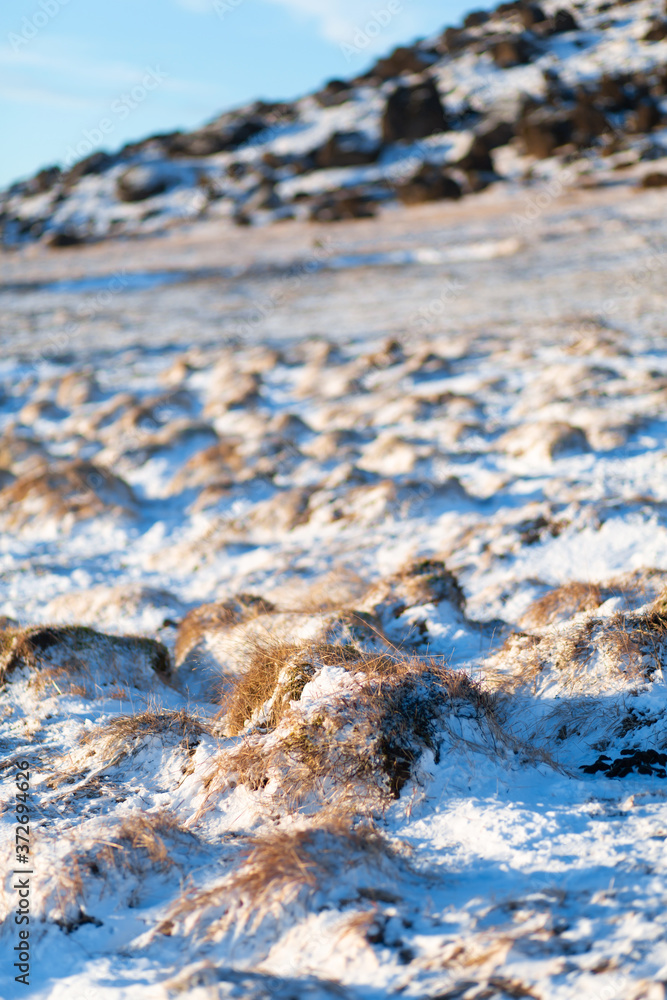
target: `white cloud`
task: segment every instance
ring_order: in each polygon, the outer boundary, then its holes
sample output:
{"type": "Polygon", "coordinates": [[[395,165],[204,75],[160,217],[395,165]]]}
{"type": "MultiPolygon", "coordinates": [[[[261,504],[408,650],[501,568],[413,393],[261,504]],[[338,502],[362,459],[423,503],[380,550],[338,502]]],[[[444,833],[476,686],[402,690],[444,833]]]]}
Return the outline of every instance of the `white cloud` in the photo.
{"type": "Polygon", "coordinates": [[[50,108],[60,111],[89,111],[95,109],[97,102],[90,98],[54,92],[53,87],[25,86],[4,84],[0,79],[0,99],[10,103],[29,104],[36,105],[41,108],[50,108]]]}
{"type": "Polygon", "coordinates": [[[124,90],[140,83],[147,69],[157,70],[164,75],[160,85],[161,90],[201,100],[216,101],[220,98],[219,89],[213,85],[177,77],[168,72],[167,67],[156,63],[143,65],[91,56],[80,41],[66,37],[39,38],[26,50],[15,51],[8,45],[0,45],[0,82],[3,86],[3,94],[7,99],[29,101],[34,92],[36,102],[41,86],[45,88],[45,103],[57,106],[46,97],[48,90],[60,107],[91,106],[106,98],[117,96],[124,90]]]}
{"type": "MultiPolygon", "coordinates": [[[[352,44],[359,31],[364,32],[369,23],[373,22],[364,48],[374,52],[385,49],[398,39],[405,39],[418,30],[418,0],[399,0],[397,9],[389,10],[389,0],[264,0],[285,9],[292,15],[303,20],[312,21],[315,29],[321,37],[335,44],[352,44]]],[[[216,0],[174,0],[177,6],[195,13],[206,13],[215,11],[216,0]]],[[[235,0],[234,6],[239,6],[247,0],[235,0]]]]}
{"type": "Polygon", "coordinates": [[[285,8],[294,15],[314,20],[320,35],[327,40],[339,44],[353,44],[353,40],[361,32],[367,34],[367,44],[363,47],[370,51],[384,50],[398,39],[405,39],[418,29],[417,10],[410,10],[418,5],[412,0],[399,0],[398,9],[390,10],[386,0],[327,0],[266,0],[285,8]],[[373,23],[370,33],[365,30],[373,23]]]}

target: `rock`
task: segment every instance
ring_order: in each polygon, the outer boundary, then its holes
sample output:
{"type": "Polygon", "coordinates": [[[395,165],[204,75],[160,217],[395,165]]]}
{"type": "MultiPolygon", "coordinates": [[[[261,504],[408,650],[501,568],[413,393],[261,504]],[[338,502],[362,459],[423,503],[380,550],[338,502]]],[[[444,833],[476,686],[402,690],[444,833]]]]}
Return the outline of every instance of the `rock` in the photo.
{"type": "Polygon", "coordinates": [[[660,125],[662,120],[662,115],[658,103],[651,98],[644,98],[637,103],[636,109],[630,117],[628,124],[628,130],[634,133],[643,134],[651,131],[660,125]]]}
{"type": "Polygon", "coordinates": [[[453,55],[463,51],[474,42],[474,38],[469,33],[461,29],[450,27],[446,29],[441,37],[440,46],[446,54],[453,55]]]}
{"type": "Polygon", "coordinates": [[[121,201],[131,203],[145,200],[162,193],[179,184],[181,180],[181,175],[166,164],[159,162],[149,164],[140,164],[131,167],[118,177],[116,183],[116,193],[121,201]]]}
{"type": "Polygon", "coordinates": [[[519,12],[519,16],[524,27],[529,30],[536,25],[544,23],[547,19],[541,7],[536,4],[528,3],[520,7],[519,12]]]}
{"type": "Polygon", "coordinates": [[[331,222],[348,219],[371,218],[376,214],[376,201],[370,197],[363,191],[350,188],[322,196],[313,200],[310,209],[309,216],[312,221],[331,222]]]}
{"type": "Polygon", "coordinates": [[[573,129],[570,112],[564,111],[554,111],[550,108],[544,107],[531,112],[520,120],[518,128],[518,133],[522,141],[526,154],[542,159],[553,155],[555,149],[571,141],[573,129]]]}
{"type": "Polygon", "coordinates": [[[481,190],[497,179],[491,155],[491,151],[508,143],[513,137],[515,133],[514,125],[502,121],[485,127],[473,136],[467,153],[451,166],[463,171],[467,174],[468,190],[473,192],[481,190]]]}
{"type": "Polygon", "coordinates": [[[223,114],[203,128],[188,134],[175,133],[168,144],[168,155],[173,156],[206,156],[225,151],[233,151],[271,128],[275,128],[294,120],[297,116],[297,111],[294,105],[285,102],[271,103],[256,101],[244,107],[223,114]]]}
{"type": "Polygon", "coordinates": [[[667,20],[660,18],[656,18],[651,24],[649,29],[644,36],[643,40],[649,42],[656,42],[664,40],[667,36],[667,20]]]}
{"type": "Polygon", "coordinates": [[[484,10],[473,10],[466,15],[463,21],[464,28],[471,28],[480,26],[484,24],[488,21],[490,16],[488,12],[484,10]]]}
{"type": "Polygon", "coordinates": [[[667,187],[667,173],[655,171],[644,175],[639,185],[644,188],[658,188],[667,187]]]}
{"type": "Polygon", "coordinates": [[[569,11],[565,9],[558,9],[550,20],[550,34],[564,33],[578,30],[579,26],[573,14],[569,11]]]}
{"type": "Polygon", "coordinates": [[[494,40],[490,47],[490,51],[495,64],[499,69],[506,69],[529,63],[536,53],[535,45],[531,43],[527,35],[518,35],[512,34],[494,40]]]}
{"type": "Polygon", "coordinates": [[[258,211],[273,210],[280,207],[283,203],[276,191],[274,182],[268,179],[264,179],[240,202],[235,214],[235,221],[240,224],[245,224],[250,221],[251,214],[258,211]]]}
{"type": "Polygon", "coordinates": [[[89,682],[94,689],[100,686],[116,687],[120,685],[147,691],[155,688],[159,679],[167,677],[171,670],[168,652],[162,644],[152,639],[134,636],[112,636],[81,626],[34,626],[21,629],[8,629],[0,633],[0,682],[9,681],[18,670],[24,675],[48,670],[70,676],[78,681],[89,682]]]}
{"type": "Polygon", "coordinates": [[[355,132],[334,132],[323,145],[312,152],[315,168],[322,169],[369,164],[376,161],[382,147],[363,133],[355,132]]]}
{"type": "Polygon", "coordinates": [[[354,89],[349,82],[337,79],[332,79],[327,82],[322,90],[314,94],[315,99],[320,106],[325,107],[337,106],[349,100],[354,92],[354,89]]]}
{"type": "Polygon", "coordinates": [[[404,73],[422,73],[432,61],[423,51],[413,47],[401,47],[396,48],[390,55],[379,60],[370,71],[373,76],[383,81],[392,79],[404,73]]]}
{"type": "Polygon", "coordinates": [[[606,111],[613,112],[620,112],[633,109],[635,105],[635,99],[627,85],[627,77],[619,76],[612,76],[605,74],[600,79],[591,94],[596,105],[606,111]]]}
{"type": "Polygon", "coordinates": [[[467,153],[453,165],[460,169],[467,171],[472,170],[493,173],[494,169],[493,162],[490,155],[491,151],[510,142],[515,134],[515,126],[508,122],[500,121],[481,128],[473,137],[467,153]]]}
{"type": "Polygon", "coordinates": [[[64,225],[62,228],[49,229],[45,232],[43,241],[45,245],[54,248],[65,248],[79,245],[85,242],[85,236],[74,229],[64,225]]]}
{"type": "Polygon", "coordinates": [[[396,186],[396,194],[402,203],[408,205],[443,199],[459,199],[462,195],[461,186],[452,178],[442,171],[441,167],[424,163],[408,181],[396,186]]]}
{"type": "Polygon", "coordinates": [[[117,162],[117,158],[103,151],[99,151],[89,155],[76,163],[66,172],[61,177],[64,186],[67,191],[73,186],[84,176],[103,173],[117,162]]]}
{"type": "Polygon", "coordinates": [[[56,166],[52,166],[41,170],[32,178],[26,183],[26,194],[29,196],[45,193],[53,189],[61,178],[62,174],[60,167],[56,166]]]}
{"type": "Polygon", "coordinates": [[[604,114],[589,95],[584,93],[578,95],[577,101],[571,117],[573,127],[572,140],[580,147],[589,145],[598,137],[609,129],[609,122],[604,114]]]}
{"type": "Polygon", "coordinates": [[[422,138],[447,129],[447,120],[436,85],[432,80],[426,80],[413,87],[399,86],[389,96],[382,120],[382,137],[385,142],[393,142],[404,139],[411,140],[422,138]]]}

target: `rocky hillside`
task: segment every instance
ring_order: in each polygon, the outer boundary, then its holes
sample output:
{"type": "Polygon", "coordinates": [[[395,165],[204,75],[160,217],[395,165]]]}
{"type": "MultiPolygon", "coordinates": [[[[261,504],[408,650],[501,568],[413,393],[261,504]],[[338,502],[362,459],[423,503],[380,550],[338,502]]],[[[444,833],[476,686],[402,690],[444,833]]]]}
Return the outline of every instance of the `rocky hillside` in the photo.
{"type": "Polygon", "coordinates": [[[608,183],[610,172],[628,171],[633,183],[658,187],[667,181],[659,163],[667,151],[667,17],[660,0],[586,0],[566,7],[558,0],[541,4],[518,1],[500,4],[494,11],[469,13],[462,25],[393,51],[355,79],[329,81],[323,89],[293,102],[252,104],[221,115],[197,131],[155,135],[113,153],[92,150],[86,141],[76,148],[85,157],[64,167],[48,167],[0,195],[0,231],[6,247],[39,240],[58,247],[123,234],[153,232],[205,214],[230,217],[243,225],[293,218],[327,221],[373,216],[381,205],[397,200],[407,204],[472,195],[494,184],[529,184],[545,176],[557,184],[608,183]]]}

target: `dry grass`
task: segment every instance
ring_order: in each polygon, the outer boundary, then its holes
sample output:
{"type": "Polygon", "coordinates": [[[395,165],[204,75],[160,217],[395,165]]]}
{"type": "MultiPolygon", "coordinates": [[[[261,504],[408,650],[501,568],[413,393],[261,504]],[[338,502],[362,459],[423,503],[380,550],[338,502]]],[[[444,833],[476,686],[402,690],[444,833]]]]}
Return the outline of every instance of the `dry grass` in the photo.
{"type": "Polygon", "coordinates": [[[281,587],[273,596],[282,610],[306,613],[331,612],[351,610],[367,591],[369,583],[355,571],[349,568],[334,569],[307,586],[299,585],[281,587]]]}
{"type": "Polygon", "coordinates": [[[265,703],[271,699],[271,704],[262,723],[265,728],[273,729],[289,709],[291,700],[299,700],[304,687],[313,677],[317,669],[317,664],[347,664],[359,657],[358,651],[353,647],[323,643],[301,642],[290,643],[267,634],[260,639],[252,638],[247,643],[247,668],[237,679],[223,701],[219,717],[224,717],[227,730],[230,735],[237,735],[242,732],[245,725],[265,703]]]}
{"type": "Polygon", "coordinates": [[[133,814],[122,821],[118,829],[102,842],[101,850],[97,854],[97,862],[139,875],[144,874],[148,863],[151,867],[164,872],[174,866],[173,851],[173,841],[192,841],[193,836],[179,821],[175,814],[165,808],[155,812],[133,814]]]}
{"type": "Polygon", "coordinates": [[[206,937],[211,938],[237,921],[243,926],[252,918],[250,932],[254,931],[267,913],[280,911],[298,898],[311,896],[326,880],[340,877],[344,871],[352,867],[366,866],[375,874],[384,867],[395,879],[397,866],[403,864],[396,850],[369,824],[353,825],[349,815],[339,814],[298,830],[276,831],[249,840],[232,874],[221,883],[210,889],[190,891],[183,895],[168,915],[168,924],[184,920],[197,926],[204,918],[212,916],[206,937]]]}
{"type": "Polygon", "coordinates": [[[204,604],[187,613],[180,624],[175,647],[175,660],[178,666],[187,655],[207,632],[227,629],[241,622],[274,610],[272,603],[258,596],[251,594],[239,594],[225,601],[204,604]]]}
{"type": "Polygon", "coordinates": [[[654,608],[645,613],[618,613],[599,619],[592,617],[572,624],[553,628],[541,635],[512,634],[490,662],[485,679],[490,689],[511,693],[523,688],[531,688],[536,694],[539,687],[551,684],[567,694],[599,694],[607,687],[645,682],[663,668],[666,657],[667,615],[661,610],[654,608]]]}
{"type": "Polygon", "coordinates": [[[59,667],[43,668],[31,676],[29,683],[29,687],[36,695],[46,697],[56,694],[77,696],[88,699],[94,697],[94,683],[85,663],[77,658],[71,658],[71,660],[59,667]]]}
{"type": "Polygon", "coordinates": [[[86,461],[59,462],[47,468],[27,473],[0,492],[0,514],[4,515],[8,527],[20,528],[36,518],[52,518],[61,521],[69,514],[76,520],[88,519],[110,513],[127,515],[134,512],[136,503],[132,490],[123,480],[104,469],[86,461]]]}
{"type": "Polygon", "coordinates": [[[495,717],[493,699],[464,673],[453,671],[437,660],[364,653],[352,647],[328,646],[299,651],[298,657],[284,647],[258,662],[250,680],[243,678],[227,710],[238,726],[249,710],[250,695],[263,705],[272,689],[274,700],[265,725],[250,727],[236,748],[222,752],[205,781],[210,801],[216,793],[242,783],[254,790],[264,789],[273,779],[272,794],[296,808],[302,806],[313,793],[318,801],[354,804],[357,811],[373,807],[389,797],[398,798],[422,753],[429,748],[437,761],[443,741],[496,753],[500,743],[514,746],[495,717]],[[326,712],[305,715],[289,705],[313,674],[313,661],[328,661],[348,670],[352,682],[328,702],[326,712]],[[450,726],[459,711],[478,720],[480,743],[472,745],[450,726]],[[290,675],[283,667],[286,661],[294,670],[290,675]],[[283,682],[272,688],[278,676],[283,682]]]}
{"type": "Polygon", "coordinates": [[[21,628],[10,628],[0,631],[0,683],[18,668],[25,667],[32,672],[60,668],[95,679],[97,685],[113,683],[138,684],[151,683],[154,674],[164,676],[171,670],[168,649],[155,640],[139,636],[109,635],[84,626],[54,625],[40,625],[21,628]]]}
{"type": "Polygon", "coordinates": [[[574,581],[563,585],[551,591],[534,601],[520,619],[520,624],[524,627],[539,627],[567,619],[580,612],[594,610],[601,605],[606,598],[602,596],[602,591],[599,585],[574,581]]]}
{"type": "Polygon", "coordinates": [[[50,787],[57,787],[64,783],[71,783],[82,778],[91,771],[96,775],[108,768],[117,765],[134,752],[145,738],[157,737],[166,742],[178,743],[187,753],[195,746],[201,735],[211,731],[208,724],[184,710],[178,712],[148,710],[139,714],[116,717],[106,724],[86,731],[80,739],[80,748],[91,747],[87,754],[65,755],[54,763],[54,773],[49,781],[50,787]]]}
{"type": "Polygon", "coordinates": [[[84,912],[87,898],[118,890],[119,886],[113,875],[134,876],[134,886],[151,871],[166,873],[176,865],[175,850],[180,847],[185,857],[197,844],[196,839],[169,810],[163,809],[155,812],[135,813],[126,817],[118,824],[103,832],[98,824],[89,834],[77,827],[69,831],[67,851],[62,854],[63,840],[56,836],[40,838],[38,842],[40,865],[36,873],[34,907],[42,919],[51,920],[68,933],[93,919],[84,912]]]}
{"type": "Polygon", "coordinates": [[[641,569],[611,579],[603,583],[597,584],[572,581],[555,588],[532,603],[520,620],[520,625],[525,628],[535,628],[567,620],[577,613],[596,610],[601,604],[613,597],[623,597],[629,604],[638,606],[652,600],[660,601],[660,593],[667,593],[664,588],[665,572],[654,569],[641,569]]]}

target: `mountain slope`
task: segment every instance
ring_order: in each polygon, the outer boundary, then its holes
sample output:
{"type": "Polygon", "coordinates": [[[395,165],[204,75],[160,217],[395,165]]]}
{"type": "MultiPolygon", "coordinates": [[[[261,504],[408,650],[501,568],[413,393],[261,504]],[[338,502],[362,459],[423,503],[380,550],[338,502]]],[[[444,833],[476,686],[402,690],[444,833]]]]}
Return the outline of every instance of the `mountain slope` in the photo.
{"type": "Polygon", "coordinates": [[[205,215],[231,217],[242,225],[298,217],[325,221],[373,215],[381,205],[399,199],[406,203],[470,195],[495,184],[528,185],[544,175],[566,185],[618,179],[623,169],[651,185],[665,183],[659,168],[667,146],[667,17],[657,0],[618,3],[591,0],[566,9],[557,1],[543,4],[503,3],[494,12],[469,14],[463,26],[396,50],[355,80],[331,80],[321,91],[291,103],[257,103],[223,114],[195,132],[152,136],[112,154],[94,151],[86,139],[70,152],[70,166],[47,169],[0,195],[0,222],[5,246],[41,239],[55,247],[122,234],[155,232],[205,215]]]}

